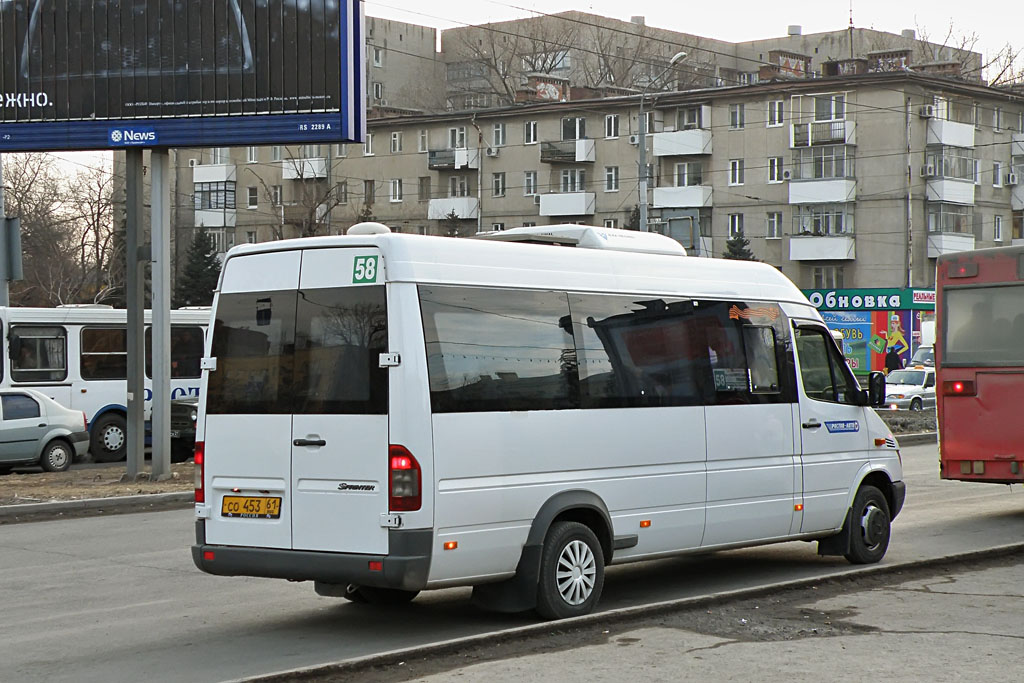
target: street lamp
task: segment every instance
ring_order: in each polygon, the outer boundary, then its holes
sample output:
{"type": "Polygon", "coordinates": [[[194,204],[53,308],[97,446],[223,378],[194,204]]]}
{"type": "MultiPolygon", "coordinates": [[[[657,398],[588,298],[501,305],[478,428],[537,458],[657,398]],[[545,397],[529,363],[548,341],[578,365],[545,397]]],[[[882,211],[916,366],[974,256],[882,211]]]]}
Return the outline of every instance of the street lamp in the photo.
{"type": "Polygon", "coordinates": [[[686,56],[687,52],[681,51],[673,55],[666,67],[654,78],[649,81],[642,91],[640,99],[640,111],[638,124],[639,136],[639,171],[640,183],[639,187],[640,197],[640,210],[639,229],[643,232],[648,232],[648,182],[646,148],[646,121],[644,113],[644,101],[649,87],[686,56]]]}

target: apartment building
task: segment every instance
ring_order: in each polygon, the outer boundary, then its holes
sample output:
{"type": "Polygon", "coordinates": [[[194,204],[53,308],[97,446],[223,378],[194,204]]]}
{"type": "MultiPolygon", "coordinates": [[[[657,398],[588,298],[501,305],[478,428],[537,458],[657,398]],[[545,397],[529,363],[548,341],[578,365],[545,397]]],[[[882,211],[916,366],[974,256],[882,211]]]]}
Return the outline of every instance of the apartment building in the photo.
{"type": "MultiPolygon", "coordinates": [[[[695,257],[720,257],[730,236],[742,231],[759,259],[777,266],[803,288],[926,287],[934,283],[934,258],[946,252],[1024,241],[1024,170],[1024,98],[1000,89],[905,71],[768,82],[644,96],[643,108],[647,121],[650,227],[682,242],[695,257]]],[[[638,129],[641,95],[532,104],[470,112],[410,115],[371,119],[366,144],[181,151],[177,156],[178,187],[194,187],[191,203],[177,206],[175,223],[182,246],[195,228],[208,229],[225,249],[234,243],[313,234],[338,233],[357,220],[372,217],[401,232],[458,235],[524,225],[575,222],[628,228],[639,202],[638,129]]],[[[857,72],[856,64],[835,67],[839,72],[857,72]]]]}

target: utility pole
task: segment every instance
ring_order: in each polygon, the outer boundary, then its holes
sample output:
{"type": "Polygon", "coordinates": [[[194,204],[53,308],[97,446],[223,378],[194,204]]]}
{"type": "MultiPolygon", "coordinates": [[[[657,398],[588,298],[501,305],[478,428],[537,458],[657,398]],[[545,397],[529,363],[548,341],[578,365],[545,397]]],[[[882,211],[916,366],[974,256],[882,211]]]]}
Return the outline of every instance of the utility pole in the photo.
{"type": "MultiPolygon", "coordinates": [[[[6,217],[4,201],[3,170],[2,159],[0,157],[0,225],[4,225],[6,231],[6,217]]],[[[9,283],[5,277],[0,284],[0,306],[6,307],[10,305],[9,292],[9,283]]]]}
{"type": "Polygon", "coordinates": [[[648,88],[677,63],[685,57],[687,53],[680,51],[673,56],[666,67],[654,78],[647,84],[641,93],[640,100],[640,111],[638,124],[639,138],[638,150],[639,154],[638,164],[639,168],[639,189],[640,195],[639,207],[640,211],[639,222],[639,231],[648,232],[648,182],[646,144],[647,129],[644,111],[644,102],[648,88]]]}

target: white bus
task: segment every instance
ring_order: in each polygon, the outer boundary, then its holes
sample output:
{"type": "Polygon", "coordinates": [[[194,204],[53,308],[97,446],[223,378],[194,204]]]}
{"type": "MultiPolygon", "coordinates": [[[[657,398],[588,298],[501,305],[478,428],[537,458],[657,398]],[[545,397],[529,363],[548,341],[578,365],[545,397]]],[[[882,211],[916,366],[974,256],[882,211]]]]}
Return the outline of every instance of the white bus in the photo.
{"type": "MultiPolygon", "coordinates": [[[[87,416],[90,432],[90,452],[96,461],[107,462],[123,459],[126,453],[127,357],[127,310],[101,306],[84,305],[49,308],[0,308],[0,325],[7,341],[0,382],[1,388],[30,388],[40,391],[67,408],[83,411],[87,416]]],[[[171,398],[199,395],[200,364],[210,309],[171,310],[171,398]]],[[[151,408],[151,359],[150,311],[145,311],[146,377],[146,416],[151,408]]]]}
{"type": "Polygon", "coordinates": [[[880,405],[885,391],[880,373],[862,391],[819,315],[793,283],[768,264],[687,257],[678,243],[658,235],[579,226],[522,228],[494,235],[493,241],[391,234],[382,226],[361,224],[346,235],[236,247],[229,252],[215,299],[197,423],[195,564],[206,573],[312,580],[318,594],[374,602],[401,602],[426,589],[471,585],[475,603],[498,610],[536,609],[546,619],[586,614],[601,594],[605,565],[792,540],[817,540],[820,554],[843,555],[854,564],[880,561],[905,494],[897,442],[869,404],[880,405]],[[576,244],[576,248],[505,243],[496,239],[576,244]]]}

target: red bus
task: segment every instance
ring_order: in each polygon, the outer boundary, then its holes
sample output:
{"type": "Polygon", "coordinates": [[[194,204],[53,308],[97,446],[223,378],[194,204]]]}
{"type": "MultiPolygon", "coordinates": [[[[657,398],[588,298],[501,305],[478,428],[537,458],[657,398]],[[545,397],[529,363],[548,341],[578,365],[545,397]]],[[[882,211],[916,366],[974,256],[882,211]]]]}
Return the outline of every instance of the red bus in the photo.
{"type": "Polygon", "coordinates": [[[1024,393],[1024,247],[1003,247],[945,254],[937,259],[936,290],[937,331],[935,355],[937,379],[937,408],[941,478],[1006,484],[1024,482],[1024,420],[1019,409],[1024,393]]]}

